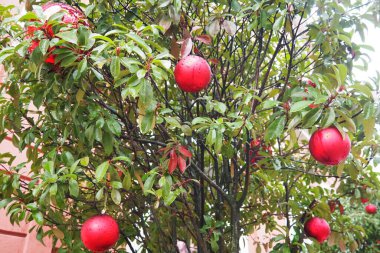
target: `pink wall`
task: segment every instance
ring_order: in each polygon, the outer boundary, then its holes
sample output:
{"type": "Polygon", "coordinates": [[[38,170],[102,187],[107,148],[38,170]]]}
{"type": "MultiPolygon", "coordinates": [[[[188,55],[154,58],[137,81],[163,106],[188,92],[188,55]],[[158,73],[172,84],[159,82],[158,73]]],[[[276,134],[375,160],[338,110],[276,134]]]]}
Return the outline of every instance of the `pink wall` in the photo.
{"type": "MultiPolygon", "coordinates": [[[[47,239],[44,242],[46,246],[43,246],[40,242],[36,240],[36,233],[34,232],[28,233],[30,228],[36,224],[33,222],[26,223],[21,221],[20,226],[11,224],[8,217],[6,217],[6,210],[0,210],[0,253],[52,253],[52,244],[51,240],[47,239]]],[[[9,152],[17,157],[13,164],[21,163],[26,160],[25,152],[21,153],[11,144],[9,140],[4,140],[0,145],[0,153],[4,153],[9,152]]],[[[19,7],[19,0],[0,0],[0,4],[4,5],[8,5],[12,4],[19,7]]],[[[0,66],[0,84],[4,81],[5,74],[2,66],[0,66]]],[[[27,169],[21,172],[23,175],[27,176],[27,169]]],[[[23,6],[20,6],[20,10],[22,10],[23,6]]],[[[25,176],[24,179],[28,179],[25,176]]],[[[0,168],[2,170],[5,168],[0,168]]]]}

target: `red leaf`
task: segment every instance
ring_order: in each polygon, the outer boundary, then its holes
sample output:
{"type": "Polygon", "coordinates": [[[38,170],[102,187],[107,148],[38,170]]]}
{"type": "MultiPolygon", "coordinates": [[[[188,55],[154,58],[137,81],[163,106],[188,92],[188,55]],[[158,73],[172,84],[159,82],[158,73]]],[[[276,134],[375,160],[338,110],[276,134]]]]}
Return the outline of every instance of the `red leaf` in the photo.
{"type": "Polygon", "coordinates": [[[179,147],[178,149],[181,154],[187,158],[191,158],[192,157],[192,153],[185,147],[183,146],[179,146],[179,147]]]}
{"type": "Polygon", "coordinates": [[[178,159],[178,165],[180,170],[182,174],[185,172],[187,165],[186,167],[186,162],[184,158],[181,156],[179,156],[178,159]]]}
{"type": "Polygon", "coordinates": [[[33,40],[32,43],[28,48],[28,53],[31,54],[32,54],[32,53],[35,49],[35,48],[39,46],[40,41],[36,40],[33,40]]]}
{"type": "Polygon", "coordinates": [[[192,39],[190,38],[188,38],[184,40],[181,47],[181,58],[183,58],[187,56],[191,53],[193,45],[192,39]]]}
{"type": "Polygon", "coordinates": [[[209,35],[198,35],[200,36],[196,36],[195,39],[205,44],[210,45],[212,42],[212,37],[209,35]]]}
{"type": "Polygon", "coordinates": [[[344,214],[344,206],[343,205],[339,203],[339,208],[340,214],[344,214]]]}
{"type": "Polygon", "coordinates": [[[308,106],[308,107],[312,109],[316,108],[319,106],[317,105],[316,105],[313,103],[308,106]]]}
{"type": "Polygon", "coordinates": [[[26,38],[32,38],[34,35],[35,31],[37,31],[40,29],[35,26],[28,26],[27,29],[26,34],[26,38]]]}
{"type": "Polygon", "coordinates": [[[191,34],[190,33],[187,29],[183,29],[183,38],[186,39],[191,38],[191,34]]]}
{"type": "Polygon", "coordinates": [[[175,151],[176,150],[171,150],[170,153],[170,158],[168,168],[169,173],[172,174],[177,167],[178,159],[178,157],[175,151]]]}
{"type": "Polygon", "coordinates": [[[171,41],[170,49],[170,53],[177,59],[179,58],[180,50],[180,48],[178,44],[176,39],[173,37],[171,41]]]}
{"type": "Polygon", "coordinates": [[[336,202],[332,200],[330,200],[329,199],[328,204],[330,208],[330,212],[333,213],[335,210],[336,206],[336,202]]]}
{"type": "Polygon", "coordinates": [[[46,63],[55,64],[55,59],[56,55],[54,54],[50,54],[45,60],[46,63]]]}
{"type": "Polygon", "coordinates": [[[316,88],[316,84],[311,81],[312,80],[307,80],[307,85],[305,86],[310,86],[314,88],[316,88]]]}
{"type": "Polygon", "coordinates": [[[219,64],[219,60],[214,58],[208,60],[212,63],[212,64],[217,65],[219,64]]]}
{"type": "Polygon", "coordinates": [[[361,203],[365,204],[366,203],[370,200],[367,198],[361,198],[361,203]]]}

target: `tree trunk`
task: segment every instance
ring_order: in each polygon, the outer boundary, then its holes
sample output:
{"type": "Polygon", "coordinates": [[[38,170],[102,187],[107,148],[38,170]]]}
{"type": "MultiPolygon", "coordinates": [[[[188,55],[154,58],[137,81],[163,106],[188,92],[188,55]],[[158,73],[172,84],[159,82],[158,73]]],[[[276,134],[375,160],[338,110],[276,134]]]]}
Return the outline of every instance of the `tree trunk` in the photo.
{"type": "Polygon", "coordinates": [[[236,202],[231,207],[231,226],[232,230],[231,237],[231,253],[238,253],[239,251],[239,240],[240,236],[239,221],[239,208],[236,202]]]}

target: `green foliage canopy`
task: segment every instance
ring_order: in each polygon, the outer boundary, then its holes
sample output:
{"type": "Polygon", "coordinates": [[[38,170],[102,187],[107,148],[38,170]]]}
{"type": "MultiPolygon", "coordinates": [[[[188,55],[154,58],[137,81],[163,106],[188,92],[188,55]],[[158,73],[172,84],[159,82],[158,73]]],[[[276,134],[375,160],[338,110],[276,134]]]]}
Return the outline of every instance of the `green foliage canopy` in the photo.
{"type": "Polygon", "coordinates": [[[11,134],[13,146],[26,153],[32,180],[26,183],[19,175],[26,164],[13,164],[14,157],[8,153],[1,154],[1,161],[10,172],[0,174],[1,208],[6,208],[12,222],[36,220],[39,239],[49,235],[63,243],[60,252],[84,252],[80,238],[80,223],[103,210],[118,220],[121,236],[115,250],[122,252],[127,244],[133,253],[133,240],[147,252],[176,252],[177,239],[195,244],[200,252],[238,252],[238,241],[241,235],[252,233],[262,226],[280,234],[264,247],[273,247],[273,252],[314,252],[320,246],[304,242],[303,223],[310,215],[324,217],[335,233],[328,246],[349,247],[354,251],[364,242],[366,231],[338,211],[330,212],[328,202],[339,206],[359,203],[361,196],[369,197],[374,204],[378,202],[380,182],[373,168],[378,158],[379,134],[374,130],[380,107],[373,97],[378,96],[379,76],[373,78],[373,83],[357,81],[352,74],[355,68],[367,68],[369,47],[352,41],[353,34],[358,33],[363,37],[367,22],[378,23],[379,15],[377,2],[314,0],[301,1],[203,0],[92,1],[87,5],[67,0],[69,4],[83,11],[88,21],[74,25],[61,22],[62,12],[46,18],[39,2],[25,14],[10,14],[10,7],[0,7],[1,61],[9,75],[0,88],[0,141],[11,134]],[[323,166],[311,158],[307,148],[308,136],[318,128],[332,126],[348,133],[352,143],[351,154],[345,162],[337,166],[323,166]],[[211,65],[213,76],[208,89],[196,94],[185,93],[178,89],[173,77],[173,69],[180,56],[190,52],[206,58],[211,65]],[[182,174],[177,168],[171,175],[167,167],[182,159],[187,168],[182,174]],[[30,26],[40,28],[31,35],[25,32],[30,26]],[[53,36],[48,35],[47,28],[40,29],[44,24],[53,28],[53,36]],[[53,53],[55,64],[45,62],[53,53]],[[29,50],[34,41],[40,41],[35,49],[29,50]],[[324,187],[328,181],[334,187],[324,187]],[[52,229],[44,232],[43,225],[52,229]],[[175,152],[176,159],[168,154],[175,152]]]}

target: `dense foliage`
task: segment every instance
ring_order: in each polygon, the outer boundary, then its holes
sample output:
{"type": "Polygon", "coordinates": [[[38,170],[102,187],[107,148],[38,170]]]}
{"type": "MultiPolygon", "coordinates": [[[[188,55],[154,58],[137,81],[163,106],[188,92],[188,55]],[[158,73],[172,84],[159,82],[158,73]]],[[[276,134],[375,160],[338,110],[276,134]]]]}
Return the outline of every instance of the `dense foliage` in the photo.
{"type": "MultiPolygon", "coordinates": [[[[141,247],[146,252],[176,252],[177,240],[196,245],[198,252],[238,252],[238,239],[264,226],[266,231],[278,234],[265,248],[272,247],[274,252],[315,252],[322,248],[357,250],[365,242],[366,230],[343,209],[360,203],[360,197],[368,197],[372,203],[378,204],[380,181],[373,169],[379,156],[379,134],[374,130],[378,117],[379,75],[370,83],[356,80],[352,74],[355,68],[366,69],[371,47],[352,42],[353,35],[358,33],[363,37],[367,22],[379,23],[379,3],[375,1],[326,0],[308,1],[258,0],[146,0],[93,0],[87,5],[68,0],[68,4],[84,12],[79,22],[63,22],[62,12],[46,17],[41,7],[44,2],[27,2],[27,14],[10,14],[11,7],[0,7],[1,61],[8,75],[0,90],[0,141],[11,135],[14,147],[25,151],[29,163],[13,164],[13,156],[8,153],[1,154],[2,172],[0,176],[1,198],[0,207],[6,209],[12,222],[36,220],[39,239],[49,235],[62,242],[61,252],[84,252],[80,237],[80,224],[90,217],[103,211],[118,220],[121,235],[114,252],[137,251],[141,247]],[[346,161],[336,166],[326,166],[316,162],[308,152],[308,137],[317,129],[333,125],[349,135],[352,145],[351,153],[346,161]],[[174,82],[173,71],[177,60],[190,53],[201,56],[210,63],[213,76],[208,88],[198,93],[185,93],[174,82]],[[328,242],[320,246],[305,239],[303,224],[311,215],[326,218],[333,232],[328,242]],[[26,166],[31,168],[31,181],[27,182],[20,174],[26,166]]],[[[378,219],[379,216],[366,216],[363,209],[362,219],[378,219]]]]}

